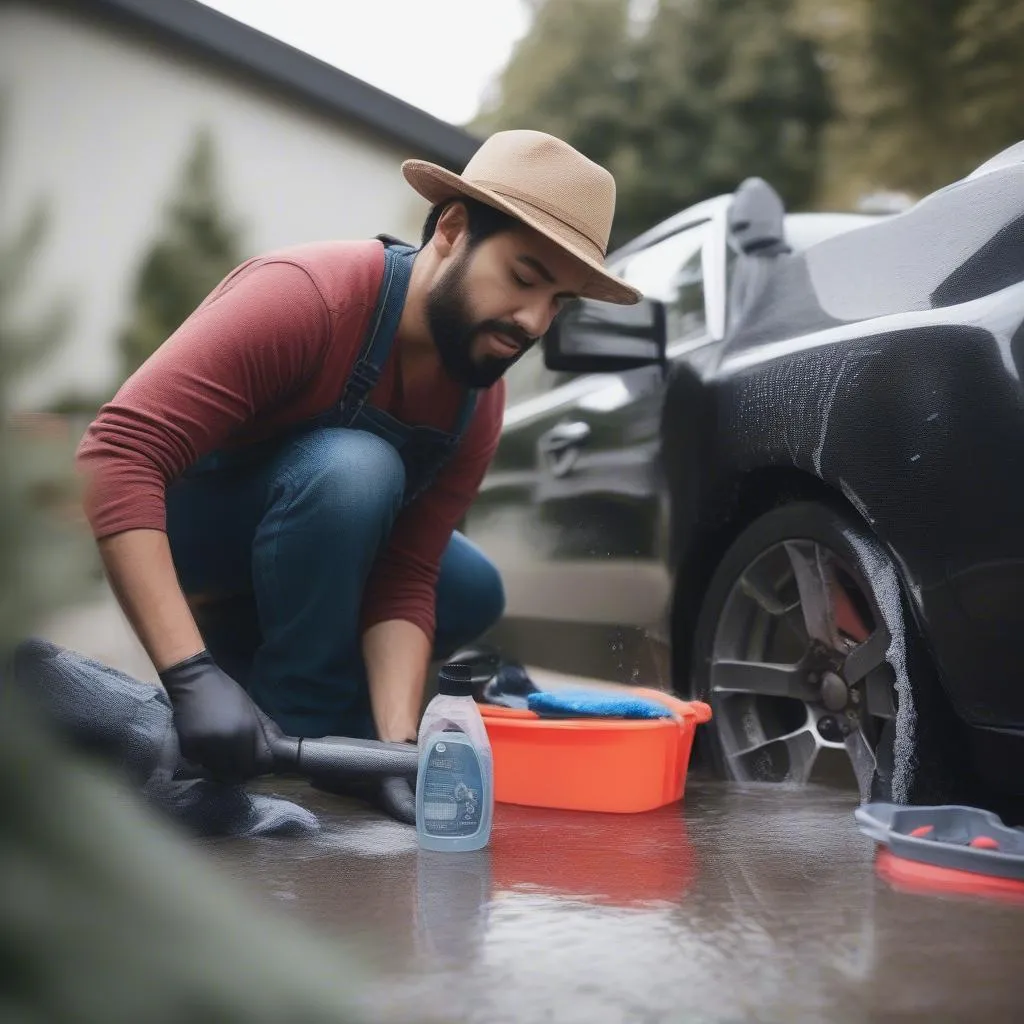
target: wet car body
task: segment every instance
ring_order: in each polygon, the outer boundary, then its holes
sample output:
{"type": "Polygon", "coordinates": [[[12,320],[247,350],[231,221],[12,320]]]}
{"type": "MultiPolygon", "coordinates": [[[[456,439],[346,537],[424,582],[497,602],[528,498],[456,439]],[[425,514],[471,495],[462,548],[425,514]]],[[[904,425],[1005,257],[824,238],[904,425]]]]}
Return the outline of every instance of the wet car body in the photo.
{"type": "MultiPolygon", "coordinates": [[[[500,565],[507,592],[507,614],[492,639],[527,661],[561,671],[623,681],[647,679],[669,638],[667,631],[673,584],[669,553],[669,500],[662,465],[662,408],[668,382],[662,365],[642,365],[615,374],[551,370],[544,349],[536,347],[507,373],[508,399],[501,445],[462,528],[500,565]]],[[[667,365],[710,369],[724,340],[726,317],[727,217],[732,198],[723,196],[691,207],[623,248],[609,259],[609,267],[649,293],[663,293],[680,266],[694,276],[689,324],[678,324],[667,350],[667,365]]],[[[805,244],[874,220],[861,215],[796,215],[787,217],[787,233],[805,244]]]]}
{"type": "MultiPolygon", "coordinates": [[[[942,743],[963,743],[974,770],[990,785],[1020,790],[1024,717],[1020,638],[1024,633],[1024,291],[1024,146],[1016,146],[895,218],[787,214],[761,181],[680,214],[612,256],[610,264],[665,308],[667,350],[653,348],[608,325],[573,355],[556,329],[545,342],[548,389],[510,403],[502,447],[466,530],[498,559],[509,583],[509,618],[497,638],[525,660],[572,659],[592,674],[626,679],[625,666],[642,662],[625,637],[660,637],[672,644],[671,680],[685,694],[701,687],[700,620],[727,552],[747,528],[774,510],[794,504],[830,510],[894,569],[900,592],[899,624],[873,622],[891,655],[893,629],[915,639],[918,679],[927,667],[961,731],[944,732],[942,743]],[[648,274],[665,246],[676,246],[681,258],[648,274]],[[686,232],[703,233],[689,253],[686,232]]],[[[861,566],[862,588],[876,605],[873,581],[861,566]]]]}

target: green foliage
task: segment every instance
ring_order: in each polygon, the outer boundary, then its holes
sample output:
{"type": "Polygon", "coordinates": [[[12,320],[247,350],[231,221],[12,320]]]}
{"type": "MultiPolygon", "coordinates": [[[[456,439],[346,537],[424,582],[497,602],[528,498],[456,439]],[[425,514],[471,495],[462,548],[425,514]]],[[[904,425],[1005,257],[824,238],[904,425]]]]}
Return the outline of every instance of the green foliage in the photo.
{"type": "Polygon", "coordinates": [[[37,416],[14,422],[9,403],[16,382],[57,344],[69,319],[67,307],[59,304],[35,320],[21,310],[23,292],[45,234],[44,206],[38,205],[0,247],[0,691],[0,1016],[11,1021],[75,1021],[84,1024],[175,1024],[192,1020],[253,1024],[278,1021],[341,1022],[369,1019],[357,1002],[370,969],[350,947],[311,934],[299,925],[252,903],[252,896],[213,868],[203,854],[146,811],[109,773],[59,743],[24,692],[7,678],[10,650],[44,615],[79,597],[85,553],[93,545],[68,521],[78,503],[71,470],[72,441],[59,417],[37,416]]]}
{"type": "Polygon", "coordinates": [[[619,243],[687,205],[733,189],[745,176],[760,175],[771,182],[791,209],[851,205],[869,191],[898,188],[920,195],[949,183],[1024,136],[1024,0],[663,0],[647,4],[647,18],[638,20],[628,0],[531,0],[534,19],[472,127],[480,133],[514,127],[546,130],[569,141],[614,172],[619,191],[614,237],[619,243]]]}
{"type": "Polygon", "coordinates": [[[791,207],[806,206],[815,192],[820,134],[830,112],[828,89],[811,41],[794,25],[791,0],[663,0],[644,23],[630,17],[631,4],[623,0],[541,0],[531,30],[518,45],[499,82],[499,91],[472,127],[481,133],[511,127],[540,129],[562,137],[616,174],[618,194],[614,242],[621,242],[682,207],[735,187],[746,176],[756,173],[772,181],[791,207]]]}
{"type": "Polygon", "coordinates": [[[484,135],[503,128],[534,128],[569,140],[594,159],[606,164],[623,142],[623,127],[628,118],[634,69],[627,37],[629,0],[535,0],[533,27],[520,42],[499,80],[499,90],[483,107],[473,129],[484,135]]]}
{"type": "Polygon", "coordinates": [[[40,200],[8,237],[0,237],[0,497],[0,655],[44,614],[62,602],[73,600],[85,582],[89,551],[82,535],[67,523],[77,503],[69,458],[74,444],[61,421],[46,417],[12,417],[11,408],[14,387],[26,372],[49,355],[64,338],[70,322],[70,305],[57,300],[48,311],[32,316],[22,308],[26,286],[47,232],[47,209],[40,200]]]}
{"type": "Polygon", "coordinates": [[[631,178],[627,177],[626,213],[635,226],[648,225],[693,202],[734,189],[746,177],[756,174],[771,182],[791,209],[808,207],[816,191],[821,132],[831,112],[828,87],[811,41],[794,26],[792,0],[662,0],[639,45],[640,102],[643,113],[631,178]]]}
{"type": "Polygon", "coordinates": [[[25,319],[19,308],[33,264],[44,242],[49,222],[49,210],[44,202],[38,200],[9,238],[0,239],[0,333],[2,337],[5,377],[17,374],[49,355],[66,336],[70,321],[71,308],[67,301],[56,302],[38,319],[25,319]]]}
{"type": "Polygon", "coordinates": [[[78,1024],[275,1024],[286,1021],[329,1024],[372,1020],[381,1024],[396,1017],[359,1006],[365,984],[377,969],[349,943],[308,931],[291,918],[254,902],[253,894],[214,865],[201,851],[152,816],[107,774],[57,743],[21,703],[4,694],[0,732],[0,863],[5,883],[0,892],[0,980],[4,1021],[72,1021],[78,1024]]]}
{"type": "Polygon", "coordinates": [[[901,2],[897,0],[859,0],[865,4],[865,33],[862,54],[867,69],[869,102],[859,127],[866,167],[877,180],[921,194],[944,185],[965,174],[1009,144],[1024,138],[1024,62],[1020,59],[1024,42],[1024,3],[1019,0],[931,0],[926,4],[901,2]]]}
{"type": "Polygon", "coordinates": [[[133,292],[133,312],[119,339],[122,378],[131,375],[187,318],[226,274],[241,262],[239,229],[222,214],[217,182],[215,147],[211,136],[205,129],[197,137],[185,165],[176,196],[168,206],[163,234],[155,243],[141,265],[133,292]]]}

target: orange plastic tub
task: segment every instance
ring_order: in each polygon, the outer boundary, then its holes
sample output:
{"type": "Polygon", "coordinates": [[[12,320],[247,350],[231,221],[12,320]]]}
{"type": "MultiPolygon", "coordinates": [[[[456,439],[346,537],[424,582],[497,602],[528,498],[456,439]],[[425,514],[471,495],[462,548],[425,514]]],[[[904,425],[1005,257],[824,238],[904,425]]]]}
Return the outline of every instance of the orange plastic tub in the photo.
{"type": "Polygon", "coordinates": [[[654,689],[628,688],[631,693],[661,701],[675,712],[674,719],[630,720],[608,718],[542,719],[531,711],[479,705],[493,750],[495,799],[502,803],[573,810],[633,813],[651,810],[682,799],[696,727],[711,719],[711,708],[703,702],[685,702],[654,689]]]}

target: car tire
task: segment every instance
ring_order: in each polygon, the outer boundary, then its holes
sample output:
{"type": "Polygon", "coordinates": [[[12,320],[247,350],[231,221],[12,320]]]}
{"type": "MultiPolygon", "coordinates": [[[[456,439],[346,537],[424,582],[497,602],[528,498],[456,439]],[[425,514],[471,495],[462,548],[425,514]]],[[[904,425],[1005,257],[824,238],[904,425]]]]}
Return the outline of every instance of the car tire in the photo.
{"type": "Polygon", "coordinates": [[[719,777],[746,782],[802,783],[833,780],[845,763],[848,781],[856,781],[861,798],[909,803],[950,802],[964,795],[965,766],[950,763],[949,751],[962,743],[957,724],[940,693],[926,649],[913,624],[896,567],[877,539],[854,515],[814,501],[780,506],[746,526],[721,558],[705,592],[693,637],[690,693],[710,703],[715,714],[700,743],[704,760],[719,777]],[[890,645],[890,628],[902,632],[903,644],[890,645]],[[892,698],[892,708],[885,709],[887,686],[892,698]],[[845,661],[859,647],[858,659],[845,661]],[[807,651],[795,660],[802,642],[807,651]],[[757,661],[758,643],[765,661],[757,661]],[[855,679],[869,663],[871,671],[855,679]]]}

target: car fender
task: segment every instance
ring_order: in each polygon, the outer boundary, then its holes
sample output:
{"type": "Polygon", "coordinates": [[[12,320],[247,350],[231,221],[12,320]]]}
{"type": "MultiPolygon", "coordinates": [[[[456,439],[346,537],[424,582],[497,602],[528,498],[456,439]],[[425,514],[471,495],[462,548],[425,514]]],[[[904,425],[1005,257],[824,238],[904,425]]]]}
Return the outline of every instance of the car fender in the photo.
{"type": "MultiPolygon", "coordinates": [[[[1014,556],[1024,511],[1024,416],[1019,379],[1008,372],[996,336],[978,324],[928,324],[845,339],[842,344],[808,346],[758,361],[750,355],[734,373],[724,362],[711,374],[689,367],[676,368],[669,379],[662,422],[665,472],[673,507],[671,552],[679,589],[672,615],[677,637],[684,630],[720,555],[748,521],[788,495],[840,503],[880,540],[899,570],[911,610],[934,650],[940,674],[963,679],[969,652],[957,646],[957,630],[948,628],[971,614],[952,578],[965,572],[985,575],[988,536],[979,534],[979,503],[987,494],[1000,497],[984,515],[1007,541],[998,554],[1014,556]]],[[[968,717],[983,718],[986,697],[977,683],[968,696],[960,695],[968,717]]],[[[995,568],[974,587],[1017,586],[1020,577],[995,568]]]]}

